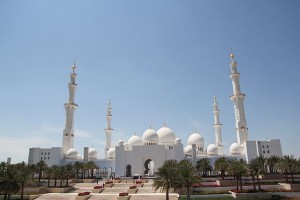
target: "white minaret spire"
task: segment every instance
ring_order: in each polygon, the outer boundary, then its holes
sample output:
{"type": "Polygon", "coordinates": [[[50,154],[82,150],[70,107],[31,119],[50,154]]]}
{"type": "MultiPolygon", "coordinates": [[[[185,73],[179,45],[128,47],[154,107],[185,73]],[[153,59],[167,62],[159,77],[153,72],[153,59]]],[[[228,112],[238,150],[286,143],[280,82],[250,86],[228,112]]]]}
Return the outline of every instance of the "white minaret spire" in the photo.
{"type": "Polygon", "coordinates": [[[245,96],[246,95],[241,93],[239,81],[240,73],[238,73],[237,68],[237,63],[234,59],[234,55],[232,51],[230,55],[231,59],[231,62],[230,66],[231,70],[230,78],[232,79],[233,91],[234,94],[230,97],[230,100],[234,103],[235,117],[236,124],[237,142],[238,144],[243,145],[244,142],[248,140],[248,129],[245,117],[244,107],[243,103],[245,96]]]}
{"type": "Polygon", "coordinates": [[[215,130],[215,137],[216,145],[218,148],[218,155],[223,155],[223,149],[224,147],[222,141],[221,129],[222,125],[220,122],[219,117],[219,112],[218,103],[216,97],[214,96],[213,110],[214,118],[214,123],[213,127],[215,130]]]}
{"type": "Polygon", "coordinates": [[[64,104],[64,105],[66,112],[66,121],[65,128],[63,132],[63,141],[62,145],[64,154],[71,148],[73,148],[74,132],[74,112],[78,105],[74,103],[75,97],[75,90],[77,86],[76,81],[77,74],[75,73],[76,67],[75,62],[72,68],[73,71],[72,72],[70,75],[70,83],[68,84],[69,92],[69,98],[68,102],[64,104]]]}
{"type": "Polygon", "coordinates": [[[107,127],[108,128],[104,129],[106,136],[105,154],[105,158],[107,158],[107,151],[112,147],[111,142],[111,136],[113,129],[111,127],[111,120],[112,116],[111,112],[112,110],[111,106],[111,102],[109,98],[108,105],[106,118],[107,120],[107,127]]]}

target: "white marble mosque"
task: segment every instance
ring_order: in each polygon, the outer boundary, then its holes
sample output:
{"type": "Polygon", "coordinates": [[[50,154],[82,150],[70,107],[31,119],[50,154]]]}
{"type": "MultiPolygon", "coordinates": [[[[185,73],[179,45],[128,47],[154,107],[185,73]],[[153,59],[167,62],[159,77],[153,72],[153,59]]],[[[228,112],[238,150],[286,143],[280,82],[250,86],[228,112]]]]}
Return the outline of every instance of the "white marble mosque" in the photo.
{"type": "Polygon", "coordinates": [[[166,160],[174,159],[178,161],[188,159],[195,163],[202,158],[209,158],[212,163],[219,157],[224,156],[234,158],[241,158],[249,161],[254,158],[261,155],[265,157],[269,157],[273,155],[282,156],[281,144],[279,139],[268,140],[264,141],[248,140],[248,130],[243,103],[245,96],[241,91],[239,81],[240,74],[237,70],[237,63],[232,52],[230,55],[231,61],[230,66],[231,72],[230,77],[232,81],[233,89],[233,94],[230,98],[234,105],[235,119],[236,125],[237,143],[230,144],[229,151],[229,155],[224,155],[224,148],[221,131],[222,125],[219,118],[219,107],[216,97],[213,98],[213,107],[215,138],[215,143],[209,145],[205,148],[203,135],[196,132],[191,134],[187,140],[187,146],[183,148],[182,139],[177,137],[173,130],[165,124],[157,131],[151,128],[146,129],[142,137],[134,135],[127,141],[120,140],[117,146],[112,146],[111,137],[113,130],[111,126],[112,114],[112,109],[110,99],[108,103],[106,119],[107,119],[107,126],[105,132],[106,142],[104,152],[106,158],[98,159],[98,153],[96,149],[92,147],[84,147],[84,155],[80,155],[74,147],[74,138],[76,134],[74,131],[74,113],[77,107],[75,102],[76,78],[76,67],[74,63],[70,77],[70,83],[68,84],[69,92],[69,100],[64,105],[66,112],[66,124],[63,133],[62,147],[43,148],[37,147],[29,148],[28,164],[34,164],[43,159],[48,166],[57,165],[62,165],[79,161],[83,162],[94,161],[100,169],[104,169],[109,176],[125,176],[129,177],[135,174],[152,176],[163,163],[166,160]]]}

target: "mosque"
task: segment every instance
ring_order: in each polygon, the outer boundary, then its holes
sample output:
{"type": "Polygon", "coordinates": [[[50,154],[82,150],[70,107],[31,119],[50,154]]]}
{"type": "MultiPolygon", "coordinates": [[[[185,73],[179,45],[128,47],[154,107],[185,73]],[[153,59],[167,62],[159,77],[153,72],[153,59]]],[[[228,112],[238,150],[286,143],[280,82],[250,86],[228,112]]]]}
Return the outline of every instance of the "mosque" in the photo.
{"type": "Polygon", "coordinates": [[[77,76],[75,63],[73,66],[73,70],[70,76],[68,103],[64,104],[66,112],[66,122],[63,134],[62,147],[42,148],[38,147],[30,148],[29,151],[28,164],[34,164],[43,159],[48,166],[57,165],[64,165],[68,163],[94,161],[99,168],[105,171],[105,177],[116,176],[120,177],[123,176],[129,177],[135,174],[146,176],[152,176],[163,163],[166,160],[174,159],[178,161],[185,159],[191,160],[194,163],[200,159],[205,158],[209,158],[213,164],[216,159],[223,156],[233,158],[241,158],[246,160],[247,162],[258,156],[270,157],[274,155],[282,157],[281,143],[279,139],[275,139],[263,141],[248,140],[248,131],[243,102],[246,96],[241,91],[239,81],[240,74],[237,70],[237,63],[232,52],[230,55],[231,61],[230,66],[231,72],[230,77],[232,81],[233,89],[233,94],[230,98],[234,105],[235,119],[235,127],[237,138],[237,142],[230,145],[229,151],[229,155],[224,155],[224,148],[221,131],[222,125],[219,118],[219,109],[216,97],[213,98],[213,107],[215,138],[215,144],[209,144],[205,149],[203,136],[196,132],[191,134],[187,141],[188,145],[183,147],[181,138],[177,138],[173,130],[165,125],[156,131],[150,127],[144,132],[142,137],[134,135],[127,141],[120,140],[117,145],[113,147],[111,143],[111,137],[113,130],[111,126],[112,114],[112,109],[110,99],[108,103],[106,119],[107,119],[107,126],[105,130],[106,142],[104,152],[106,157],[99,160],[97,149],[85,146],[83,155],[78,154],[77,150],[74,149],[73,141],[75,136],[74,131],[74,113],[77,107],[75,102],[76,78],[77,76]]]}

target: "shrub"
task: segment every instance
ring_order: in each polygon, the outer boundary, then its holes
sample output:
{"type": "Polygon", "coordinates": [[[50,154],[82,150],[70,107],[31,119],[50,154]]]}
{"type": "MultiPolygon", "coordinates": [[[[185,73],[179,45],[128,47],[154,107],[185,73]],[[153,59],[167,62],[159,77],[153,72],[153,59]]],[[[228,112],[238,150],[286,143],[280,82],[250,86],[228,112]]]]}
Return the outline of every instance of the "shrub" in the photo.
{"type": "Polygon", "coordinates": [[[136,189],[138,187],[134,185],[132,186],[130,186],[129,189],[136,189]]]}
{"type": "Polygon", "coordinates": [[[101,185],[97,186],[94,186],[94,189],[99,189],[103,188],[103,186],[99,186],[101,185]]]}
{"type": "Polygon", "coordinates": [[[81,192],[83,193],[78,193],[78,196],[83,196],[90,195],[90,192],[81,192]]]}
{"type": "Polygon", "coordinates": [[[126,192],[123,192],[119,193],[119,196],[128,196],[128,193],[126,192]]]}
{"type": "Polygon", "coordinates": [[[112,184],[114,182],[112,181],[106,181],[105,184],[112,184]]]}
{"type": "Polygon", "coordinates": [[[137,184],[141,184],[142,182],[142,180],[137,180],[136,182],[137,184]]]}

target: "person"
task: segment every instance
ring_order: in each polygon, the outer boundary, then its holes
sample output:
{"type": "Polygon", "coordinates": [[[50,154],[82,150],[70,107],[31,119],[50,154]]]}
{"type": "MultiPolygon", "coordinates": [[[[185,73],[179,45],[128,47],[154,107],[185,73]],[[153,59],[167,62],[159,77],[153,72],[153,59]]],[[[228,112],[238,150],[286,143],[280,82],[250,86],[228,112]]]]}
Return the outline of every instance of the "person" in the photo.
{"type": "Polygon", "coordinates": [[[97,180],[97,185],[98,183],[98,178],[97,180]]]}

